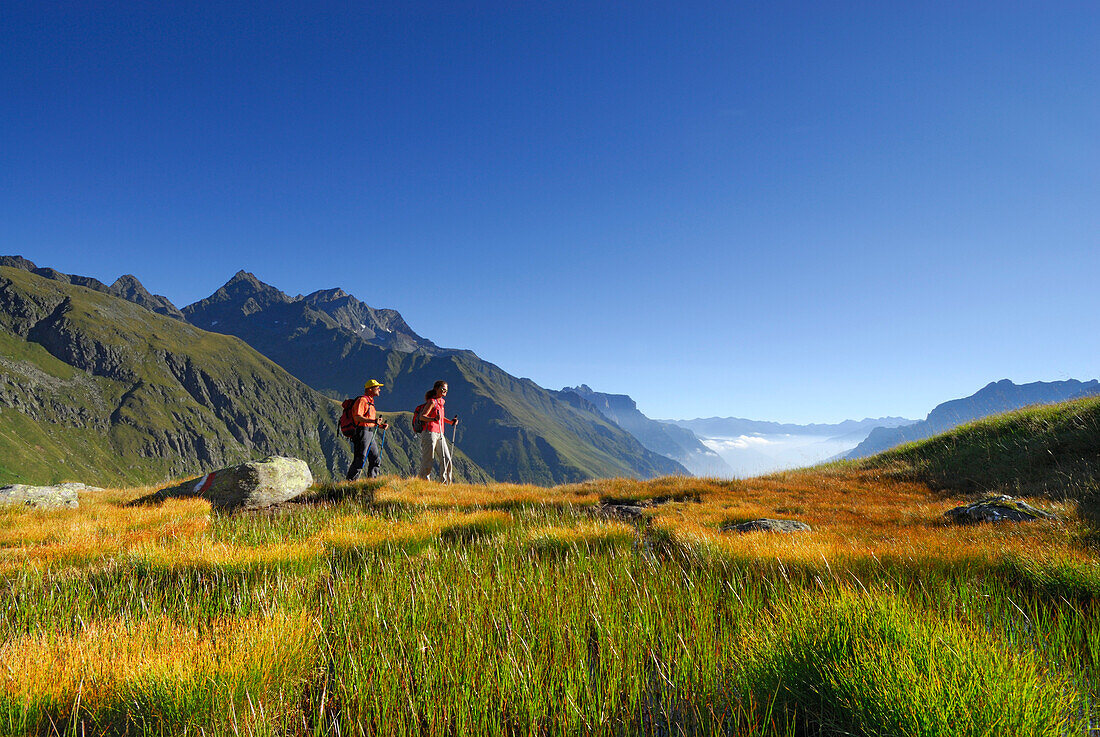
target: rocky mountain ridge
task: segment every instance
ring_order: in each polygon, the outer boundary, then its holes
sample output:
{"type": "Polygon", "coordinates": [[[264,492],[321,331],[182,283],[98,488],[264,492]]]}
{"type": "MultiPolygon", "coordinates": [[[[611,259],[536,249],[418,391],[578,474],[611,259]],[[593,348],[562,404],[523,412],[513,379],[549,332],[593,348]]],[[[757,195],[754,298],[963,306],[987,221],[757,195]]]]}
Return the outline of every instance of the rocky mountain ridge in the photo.
{"type": "Polygon", "coordinates": [[[67,274],[48,267],[38,267],[32,262],[20,256],[0,256],[0,266],[24,270],[47,279],[75,285],[112,295],[140,305],[153,312],[180,320],[185,319],[181,311],[166,297],[150,293],[135,276],[127,274],[121,275],[110,287],[94,278],[67,274]]]}
{"type": "Polygon", "coordinates": [[[435,344],[416,333],[395,310],[373,308],[340,289],[319,290],[304,296],[291,297],[278,289],[261,281],[251,273],[241,270],[210,296],[183,308],[181,313],[188,322],[205,329],[232,334],[243,332],[250,335],[259,331],[282,333],[278,325],[286,325],[288,320],[326,323],[326,327],[343,329],[370,345],[403,352],[421,351],[432,354],[443,352],[435,344]],[[249,319],[261,312],[269,319],[262,321],[249,319]]]}
{"type": "MultiPolygon", "coordinates": [[[[105,291],[17,268],[0,268],[0,482],[49,483],[81,476],[101,484],[142,483],[245,461],[262,455],[290,455],[307,461],[316,477],[341,477],[350,459],[349,446],[335,427],[340,405],[312,390],[237,339],[200,330],[180,320],[168,318],[105,291]]],[[[387,445],[386,471],[407,473],[416,440],[404,415],[398,416],[387,445]]],[[[458,474],[470,480],[489,477],[461,455],[458,474]]]]}
{"type": "Polygon", "coordinates": [[[470,351],[443,349],[413,333],[395,311],[375,310],[374,334],[387,330],[400,338],[417,341],[415,351],[399,350],[362,337],[360,327],[371,308],[340,290],[322,290],[302,298],[292,298],[246,272],[239,272],[212,296],[182,309],[187,318],[205,329],[236,335],[310,386],[334,398],[358,394],[366,377],[376,378],[387,384],[378,406],[410,410],[422,402],[426,390],[439,378],[449,382],[448,412],[462,415],[457,444],[497,480],[546,484],[573,482],[595,477],[618,476],[643,477],[688,473],[681,464],[646,449],[638,440],[590,406],[571,403],[527,379],[516,378],[470,351]]]}
{"type": "MultiPolygon", "coordinates": [[[[176,312],[196,327],[238,337],[311,387],[333,398],[358,394],[366,375],[386,381],[386,395],[379,408],[410,410],[422,401],[424,390],[440,377],[452,382],[451,406],[464,411],[459,440],[499,480],[541,483],[559,483],[603,476],[645,477],[688,473],[681,464],[647,450],[633,437],[591,408],[575,407],[528,380],[515,378],[469,351],[442,349],[413,332],[396,311],[372,308],[340,289],[320,290],[306,296],[291,297],[242,270],[212,295],[176,312]]],[[[150,309],[165,306],[151,299],[137,280],[123,279],[115,291],[96,280],[43,269],[20,257],[5,257],[4,263],[65,284],[76,284],[127,299],[150,309]]]]}

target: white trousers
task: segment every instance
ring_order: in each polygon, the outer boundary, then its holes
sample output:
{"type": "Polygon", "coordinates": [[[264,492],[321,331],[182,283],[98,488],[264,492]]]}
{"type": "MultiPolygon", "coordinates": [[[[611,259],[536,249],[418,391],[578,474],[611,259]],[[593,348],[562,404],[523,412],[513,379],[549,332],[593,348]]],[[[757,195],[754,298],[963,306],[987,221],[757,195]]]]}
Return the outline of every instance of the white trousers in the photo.
{"type": "Polygon", "coordinates": [[[419,477],[426,480],[430,479],[433,468],[433,462],[438,458],[441,474],[440,480],[444,483],[453,483],[453,466],[450,448],[443,434],[424,430],[421,434],[421,459],[419,477]]]}

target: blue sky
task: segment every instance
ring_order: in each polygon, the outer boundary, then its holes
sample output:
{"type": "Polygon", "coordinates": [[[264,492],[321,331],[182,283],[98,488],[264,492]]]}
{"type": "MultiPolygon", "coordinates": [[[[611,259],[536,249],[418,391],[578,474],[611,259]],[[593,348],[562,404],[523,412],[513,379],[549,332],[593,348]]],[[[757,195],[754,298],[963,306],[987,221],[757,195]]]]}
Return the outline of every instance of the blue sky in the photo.
{"type": "Polygon", "coordinates": [[[1005,377],[1019,382],[1100,377],[1100,6],[1094,2],[792,3],[671,2],[329,3],[44,3],[15,0],[0,7],[0,251],[108,282],[127,272],[181,306],[208,295],[242,268],[294,295],[339,285],[373,305],[398,309],[418,332],[443,345],[470,348],[509,371],[552,388],[585,382],[599,391],[631,394],[650,417],[738,416],[795,423],[889,415],[922,417],[936,404],[1005,377]]]}

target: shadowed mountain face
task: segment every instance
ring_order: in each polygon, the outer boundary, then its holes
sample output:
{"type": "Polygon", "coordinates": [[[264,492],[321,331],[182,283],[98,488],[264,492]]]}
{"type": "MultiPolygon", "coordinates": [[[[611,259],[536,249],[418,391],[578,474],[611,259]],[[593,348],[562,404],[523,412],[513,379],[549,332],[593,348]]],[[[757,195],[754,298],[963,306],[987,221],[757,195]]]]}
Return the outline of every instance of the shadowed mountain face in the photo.
{"type": "Polygon", "coordinates": [[[339,326],[353,333],[365,342],[398,351],[407,352],[418,350],[433,354],[442,352],[434,343],[416,334],[396,310],[372,308],[341,289],[318,290],[303,298],[306,303],[328,315],[339,326]]]}
{"type": "Polygon", "coordinates": [[[989,384],[973,395],[941,404],[932,410],[925,420],[904,427],[892,428],[878,428],[872,431],[867,438],[844,457],[851,459],[864,458],[909,442],[925,439],[971,421],[1032,405],[1047,404],[1100,394],[1100,381],[1094,380],[1084,382],[1073,380],[1054,382],[1040,382],[1018,385],[1007,379],[989,384]]]}
{"type": "Polygon", "coordinates": [[[418,350],[433,354],[441,352],[433,343],[416,334],[396,311],[372,308],[340,289],[320,290],[304,297],[291,297],[274,287],[263,283],[250,273],[241,271],[209,297],[184,308],[184,318],[198,327],[241,337],[252,344],[252,337],[265,342],[287,334],[286,325],[323,325],[328,329],[340,329],[354,336],[364,343],[386,349],[407,352],[418,350]]]}
{"type": "MultiPolygon", "coordinates": [[[[14,268],[0,268],[0,481],[32,483],[77,480],[103,485],[144,483],[215,468],[266,455],[288,455],[306,460],[316,478],[342,477],[350,459],[349,444],[337,433],[338,404],[314,391],[236,338],[200,330],[182,321],[170,319],[104,291],[14,268]]],[[[406,415],[398,419],[388,439],[383,471],[407,473],[417,445],[406,415]]],[[[460,459],[456,476],[481,481],[489,477],[466,459],[460,459]]]]}
{"type": "Polygon", "coordinates": [[[394,310],[375,310],[339,290],[324,290],[296,300],[242,271],[215,294],[182,310],[195,326],[235,335],[312,387],[334,397],[358,395],[366,378],[377,378],[387,385],[377,405],[383,410],[412,410],[436,380],[445,380],[451,385],[446,411],[462,416],[456,445],[498,481],[556,484],[610,476],[645,477],[687,473],[683,466],[646,449],[635,438],[589,406],[577,406],[527,380],[516,378],[468,351],[442,349],[417,335],[394,310]],[[396,349],[412,345],[413,351],[396,349]]]}
{"type": "Polygon", "coordinates": [[[702,444],[692,431],[669,423],[652,420],[639,411],[635,401],[629,396],[596,392],[586,385],[567,387],[561,391],[561,395],[572,394],[588,402],[600,413],[632,434],[649,450],[672,459],[683,465],[694,475],[702,477],[731,477],[734,470],[716,453],[702,444]]]}

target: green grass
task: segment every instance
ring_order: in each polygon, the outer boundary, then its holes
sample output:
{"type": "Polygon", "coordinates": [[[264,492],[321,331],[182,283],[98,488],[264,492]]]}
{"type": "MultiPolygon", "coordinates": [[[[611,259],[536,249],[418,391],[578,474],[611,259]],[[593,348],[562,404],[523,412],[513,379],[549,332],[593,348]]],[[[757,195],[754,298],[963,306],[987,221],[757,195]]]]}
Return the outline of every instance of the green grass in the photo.
{"type": "Polygon", "coordinates": [[[854,464],[865,469],[880,469],[927,483],[933,487],[956,492],[973,493],[993,492],[1024,496],[1044,496],[1055,499],[1073,499],[1093,505],[1100,490],[1100,396],[1056,404],[1030,407],[970,423],[929,439],[907,444],[854,464]]]}
{"type": "MultiPolygon", "coordinates": [[[[1028,561],[942,565],[935,560],[824,561],[794,566],[773,560],[738,558],[678,541],[670,530],[593,521],[580,509],[531,505],[504,512],[400,509],[349,500],[299,508],[283,515],[212,516],[194,541],[249,550],[310,541],[334,528],[366,537],[357,545],[326,544],[317,558],[251,563],[152,565],[135,551],[93,564],[56,566],[7,574],[0,586],[0,642],[18,643],[36,635],[60,642],[114,622],[130,633],[164,620],[181,633],[161,642],[187,667],[137,672],[62,692],[5,690],[0,702],[0,732],[15,734],[167,735],[172,734],[599,734],[896,735],[1083,734],[1100,692],[1100,599],[1087,565],[1062,574],[1028,561]],[[305,616],[311,635],[279,639],[259,658],[226,646],[225,628],[239,622],[295,621],[305,616]],[[1090,581],[1073,596],[1063,596],[1074,576],[1090,581]]],[[[129,529],[149,532],[149,522],[138,522],[129,529]]]]}

